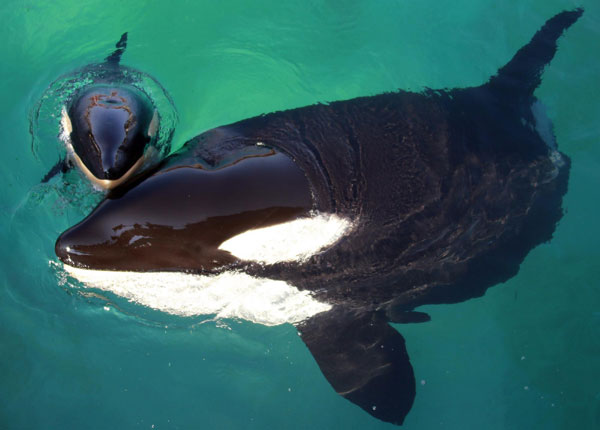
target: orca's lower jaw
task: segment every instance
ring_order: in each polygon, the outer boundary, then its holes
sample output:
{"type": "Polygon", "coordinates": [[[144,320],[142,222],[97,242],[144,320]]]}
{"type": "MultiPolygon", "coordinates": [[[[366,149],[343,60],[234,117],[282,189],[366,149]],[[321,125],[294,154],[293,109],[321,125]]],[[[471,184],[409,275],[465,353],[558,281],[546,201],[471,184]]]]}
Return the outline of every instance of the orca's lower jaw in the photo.
{"type": "Polygon", "coordinates": [[[212,275],[204,275],[180,272],[140,272],[95,270],[75,267],[65,264],[59,270],[82,287],[105,291],[141,306],[176,316],[187,317],[226,319],[241,319],[255,323],[270,326],[288,323],[296,324],[321,312],[328,311],[332,307],[327,303],[317,301],[308,291],[302,291],[285,281],[254,277],[239,271],[227,271],[212,275]]]}

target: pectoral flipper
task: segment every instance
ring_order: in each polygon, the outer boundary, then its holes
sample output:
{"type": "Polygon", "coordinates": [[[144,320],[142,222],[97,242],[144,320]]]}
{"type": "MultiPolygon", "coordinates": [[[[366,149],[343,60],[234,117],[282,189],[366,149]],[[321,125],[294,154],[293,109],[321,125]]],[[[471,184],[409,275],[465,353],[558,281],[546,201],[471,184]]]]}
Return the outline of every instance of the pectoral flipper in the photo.
{"type": "Polygon", "coordinates": [[[359,406],[378,419],[400,425],[413,404],[415,393],[415,378],[405,346],[404,338],[388,324],[383,314],[370,312],[357,314],[351,311],[335,308],[331,311],[319,314],[305,321],[298,326],[301,336],[328,381],[339,394],[359,406]]]}

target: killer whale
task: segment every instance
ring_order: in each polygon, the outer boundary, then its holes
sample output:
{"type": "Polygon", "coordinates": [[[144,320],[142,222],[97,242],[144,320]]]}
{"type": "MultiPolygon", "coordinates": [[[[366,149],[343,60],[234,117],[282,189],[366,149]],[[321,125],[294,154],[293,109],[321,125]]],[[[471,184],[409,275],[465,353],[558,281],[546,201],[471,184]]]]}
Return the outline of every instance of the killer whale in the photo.
{"type": "Polygon", "coordinates": [[[56,254],[65,264],[84,269],[131,271],[186,271],[210,277],[236,272],[263,279],[284,281],[330,307],[295,323],[303,339],[328,381],[338,393],[381,420],[401,425],[415,398],[415,378],[403,338],[388,322],[424,322],[430,317],[413,309],[424,304],[457,302],[482,295],[486,289],[515,275],[530,249],[550,239],[562,214],[562,199],[567,190],[570,159],[559,151],[533,92],[541,82],[542,71],[556,53],[558,37],[583,14],[581,8],[552,17],[515,56],[486,83],[478,87],[413,93],[402,91],[267,114],[208,131],[188,141],[179,152],[169,157],[158,171],[128,187],[115,189],[85,220],[63,233],[56,242],[56,254]],[[256,257],[239,257],[234,249],[224,250],[222,244],[251,230],[332,214],[347,222],[336,241],[319,243],[310,255],[265,263],[256,257]]]}
{"type": "Polygon", "coordinates": [[[77,167],[94,186],[103,190],[111,189],[126,182],[143,171],[157,165],[164,156],[157,147],[158,132],[160,125],[160,115],[153,101],[146,91],[136,84],[134,77],[140,73],[119,63],[127,47],[128,33],[123,33],[114,50],[103,62],[86,66],[81,73],[88,76],[88,82],[82,86],[76,86],[61,112],[61,136],[67,151],[66,157],[58,161],[43,178],[41,182],[47,182],[59,172],[65,172],[72,167],[77,167]]]}

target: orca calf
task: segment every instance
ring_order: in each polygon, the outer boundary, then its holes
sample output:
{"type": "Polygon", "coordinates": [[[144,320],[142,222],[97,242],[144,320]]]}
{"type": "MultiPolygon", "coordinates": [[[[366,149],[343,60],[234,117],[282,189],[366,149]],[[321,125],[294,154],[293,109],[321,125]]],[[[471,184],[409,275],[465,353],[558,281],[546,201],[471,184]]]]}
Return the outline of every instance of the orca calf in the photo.
{"type": "Polygon", "coordinates": [[[103,63],[89,65],[82,71],[93,81],[77,89],[62,109],[61,116],[62,139],[67,149],[67,158],[58,162],[45,176],[41,182],[46,182],[60,171],[64,172],[74,165],[98,188],[105,190],[111,189],[121,185],[143,171],[158,164],[163,156],[157,148],[157,141],[160,119],[159,113],[150,97],[135,82],[138,71],[120,65],[120,59],[127,46],[127,33],[123,33],[113,53],[107,57],[103,63]]]}
{"type": "Polygon", "coordinates": [[[230,302],[213,311],[222,316],[238,316],[267,323],[293,322],[329,382],[338,393],[381,420],[400,425],[411,408],[415,394],[415,379],[403,338],[389,323],[427,322],[430,316],[413,310],[423,304],[459,302],[483,294],[487,288],[514,276],[529,250],[551,238],[562,213],[562,199],[567,190],[570,160],[556,148],[551,126],[533,92],[540,83],[543,70],[554,56],[560,35],[582,15],[582,9],[563,12],[550,19],[518,53],[486,83],[478,87],[413,93],[402,91],[272,113],[210,130],[190,140],[179,152],[167,158],[159,170],[129,187],[116,189],[84,220],[62,234],[56,242],[56,253],[70,273],[92,286],[110,289],[130,299],[170,312],[189,315],[212,312],[208,306],[235,290],[230,302]],[[287,319],[252,318],[250,306],[263,306],[262,299],[235,301],[241,290],[240,283],[252,283],[263,296],[280,291],[273,299],[275,308],[297,313],[287,319]],[[169,287],[161,285],[171,273],[181,284],[169,287]],[[134,285],[117,276],[138,276],[145,281],[134,285]],[[198,280],[196,287],[181,291],[186,279],[198,280]],[[144,294],[151,289],[152,300],[144,294]]]}

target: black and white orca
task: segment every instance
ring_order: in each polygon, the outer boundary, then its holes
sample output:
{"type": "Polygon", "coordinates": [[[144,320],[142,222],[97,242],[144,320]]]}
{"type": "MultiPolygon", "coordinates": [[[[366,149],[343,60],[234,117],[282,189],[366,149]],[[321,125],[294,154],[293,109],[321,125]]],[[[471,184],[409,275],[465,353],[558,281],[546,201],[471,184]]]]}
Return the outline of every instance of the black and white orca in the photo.
{"type": "Polygon", "coordinates": [[[86,284],[111,291],[148,306],[181,315],[216,314],[223,317],[240,317],[267,324],[294,323],[330,384],[340,394],[381,420],[401,425],[415,397],[415,379],[403,337],[387,323],[427,322],[429,315],[413,310],[423,304],[459,302],[483,294],[486,289],[515,275],[529,250],[550,239],[563,213],[562,199],[567,190],[570,160],[557,149],[550,124],[539,101],[533,95],[543,71],[556,52],[558,37],[583,14],[581,9],[556,14],[488,82],[478,87],[416,93],[402,91],[272,113],[210,130],[190,140],[179,152],[167,158],[159,170],[130,187],[116,189],[85,219],[59,236],[55,249],[66,270],[86,284]]]}
{"type": "Polygon", "coordinates": [[[143,90],[133,84],[132,69],[120,65],[121,57],[127,46],[127,33],[123,33],[114,52],[106,58],[104,62],[87,66],[86,71],[93,76],[94,80],[78,89],[69,101],[68,106],[63,106],[61,114],[61,137],[67,149],[67,157],[56,164],[41,181],[46,182],[60,171],[65,171],[71,166],[75,165],[93,185],[102,190],[108,190],[123,184],[150,167],[156,166],[162,157],[156,147],[157,132],[159,128],[160,116],[151,99],[143,90]]]}

